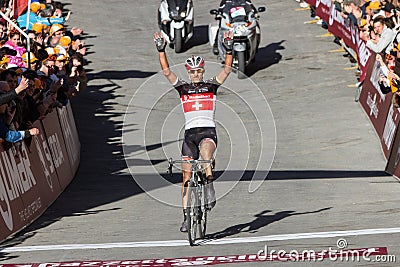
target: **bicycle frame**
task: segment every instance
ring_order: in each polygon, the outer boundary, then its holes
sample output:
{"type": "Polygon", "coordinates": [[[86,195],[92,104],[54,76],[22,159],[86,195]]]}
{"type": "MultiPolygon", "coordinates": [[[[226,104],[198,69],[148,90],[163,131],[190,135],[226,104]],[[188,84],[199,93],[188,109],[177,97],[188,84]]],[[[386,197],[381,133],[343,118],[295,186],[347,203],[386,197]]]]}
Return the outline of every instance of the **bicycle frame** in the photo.
{"type": "Polygon", "coordinates": [[[206,204],[207,202],[203,188],[206,182],[206,178],[204,176],[204,172],[202,164],[213,164],[213,159],[209,160],[175,160],[175,161],[170,158],[169,161],[168,173],[172,176],[172,170],[173,164],[178,163],[184,163],[191,164],[191,177],[187,186],[186,194],[187,198],[186,212],[188,223],[188,239],[191,246],[195,245],[197,230],[199,233],[199,237],[204,239],[206,231],[207,211],[206,204]]]}

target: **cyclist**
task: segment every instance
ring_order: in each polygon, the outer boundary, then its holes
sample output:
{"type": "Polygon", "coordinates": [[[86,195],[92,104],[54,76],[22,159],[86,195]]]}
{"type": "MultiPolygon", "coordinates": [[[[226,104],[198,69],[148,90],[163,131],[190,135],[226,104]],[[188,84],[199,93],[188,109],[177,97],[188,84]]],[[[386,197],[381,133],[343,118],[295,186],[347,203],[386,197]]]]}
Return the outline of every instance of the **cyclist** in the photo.
{"type": "MultiPolygon", "coordinates": [[[[227,51],[225,60],[224,67],[217,75],[210,79],[205,81],[203,80],[205,60],[200,56],[191,56],[185,61],[185,66],[191,82],[187,82],[177,77],[175,73],[170,70],[165,51],[166,41],[161,34],[156,32],[153,37],[156,47],[159,52],[159,60],[164,75],[179,93],[185,118],[185,130],[184,139],[182,147],[182,159],[199,159],[199,153],[204,160],[209,160],[212,158],[217,145],[217,138],[214,119],[217,89],[227,78],[231,72],[232,60],[233,32],[224,33],[224,45],[227,51]]],[[[185,208],[186,202],[186,188],[191,176],[191,165],[183,162],[182,167],[183,180],[182,185],[182,201],[184,220],[180,229],[181,232],[187,232],[187,220],[185,208]]],[[[208,202],[207,204],[209,209],[213,208],[216,203],[215,191],[213,185],[213,178],[211,166],[208,163],[208,166],[204,166],[208,183],[205,187],[205,191],[208,202]]]]}

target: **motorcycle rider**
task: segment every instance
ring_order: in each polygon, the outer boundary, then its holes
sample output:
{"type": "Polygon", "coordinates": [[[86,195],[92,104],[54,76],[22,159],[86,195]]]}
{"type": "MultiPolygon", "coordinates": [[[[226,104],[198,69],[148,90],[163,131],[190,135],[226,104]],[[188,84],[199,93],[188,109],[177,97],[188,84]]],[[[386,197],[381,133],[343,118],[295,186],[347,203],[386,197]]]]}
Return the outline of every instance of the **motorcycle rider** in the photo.
{"type": "MultiPolygon", "coordinates": [[[[219,14],[217,17],[218,21],[219,19],[219,24],[218,29],[216,34],[215,39],[213,46],[213,52],[216,56],[217,55],[219,54],[218,45],[218,40],[219,30],[221,26],[221,18],[219,14]]],[[[252,0],[240,0],[237,2],[241,2],[246,5],[250,6],[254,13],[256,19],[258,20],[259,16],[257,9],[251,1],[252,0]]],[[[221,14],[227,2],[232,2],[232,0],[221,0],[218,10],[221,14]]]]}
{"type": "Polygon", "coordinates": [[[186,7],[189,1],[189,12],[185,19],[186,20],[188,21],[188,29],[186,29],[186,32],[192,32],[193,24],[193,5],[192,0],[181,0],[183,1],[175,0],[161,0],[160,6],[159,9],[159,24],[160,30],[164,32],[167,35],[171,42],[172,42],[170,34],[169,27],[168,27],[171,20],[169,13],[170,10],[175,10],[177,6],[179,6],[181,11],[184,7],[186,7]]]}
{"type": "MultiPolygon", "coordinates": [[[[225,32],[223,42],[226,50],[226,54],[224,68],[215,76],[208,80],[203,81],[204,67],[205,63],[204,58],[197,56],[192,56],[187,59],[184,66],[186,67],[191,82],[187,82],[177,77],[175,73],[170,70],[165,51],[166,41],[161,34],[156,32],[153,37],[156,47],[159,52],[159,61],[164,75],[179,93],[185,117],[185,133],[182,148],[182,159],[198,159],[200,154],[203,160],[211,160],[217,145],[217,135],[215,129],[215,123],[214,119],[217,89],[226,80],[230,73],[232,64],[233,32],[225,32]]],[[[182,203],[184,218],[180,231],[187,232],[187,219],[185,207],[186,205],[186,189],[191,176],[191,165],[187,163],[182,163],[182,170],[183,177],[182,186],[182,203]]],[[[207,205],[209,209],[213,208],[216,203],[215,191],[213,185],[213,180],[212,169],[209,163],[205,168],[207,183],[205,187],[205,193],[208,201],[207,205]]]]}

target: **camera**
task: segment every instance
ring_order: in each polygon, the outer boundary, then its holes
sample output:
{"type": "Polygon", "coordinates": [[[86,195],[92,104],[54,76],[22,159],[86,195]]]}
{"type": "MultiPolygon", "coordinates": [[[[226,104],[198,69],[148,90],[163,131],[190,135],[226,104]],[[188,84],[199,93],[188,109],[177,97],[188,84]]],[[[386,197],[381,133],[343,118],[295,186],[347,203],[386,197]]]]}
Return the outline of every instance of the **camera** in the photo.
{"type": "Polygon", "coordinates": [[[374,30],[373,26],[369,25],[368,28],[370,32],[374,31],[374,30]]]}
{"type": "Polygon", "coordinates": [[[0,51],[4,52],[6,55],[15,56],[17,55],[17,51],[12,49],[8,47],[4,47],[4,46],[0,48],[0,51]]]}

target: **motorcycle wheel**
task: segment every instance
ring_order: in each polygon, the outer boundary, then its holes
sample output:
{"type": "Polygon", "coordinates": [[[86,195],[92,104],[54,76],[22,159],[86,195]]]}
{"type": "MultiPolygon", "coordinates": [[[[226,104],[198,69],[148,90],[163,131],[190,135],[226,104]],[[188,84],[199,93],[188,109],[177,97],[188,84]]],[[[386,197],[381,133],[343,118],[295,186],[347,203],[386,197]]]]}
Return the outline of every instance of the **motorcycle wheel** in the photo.
{"type": "Polygon", "coordinates": [[[174,29],[174,34],[175,40],[174,44],[175,52],[178,53],[182,52],[183,46],[182,29],[174,29]]]}
{"type": "Polygon", "coordinates": [[[246,65],[245,58],[245,52],[243,51],[239,51],[238,53],[237,51],[238,68],[239,72],[238,73],[238,78],[240,79],[244,79],[248,76],[245,75],[245,69],[246,65]]]}

